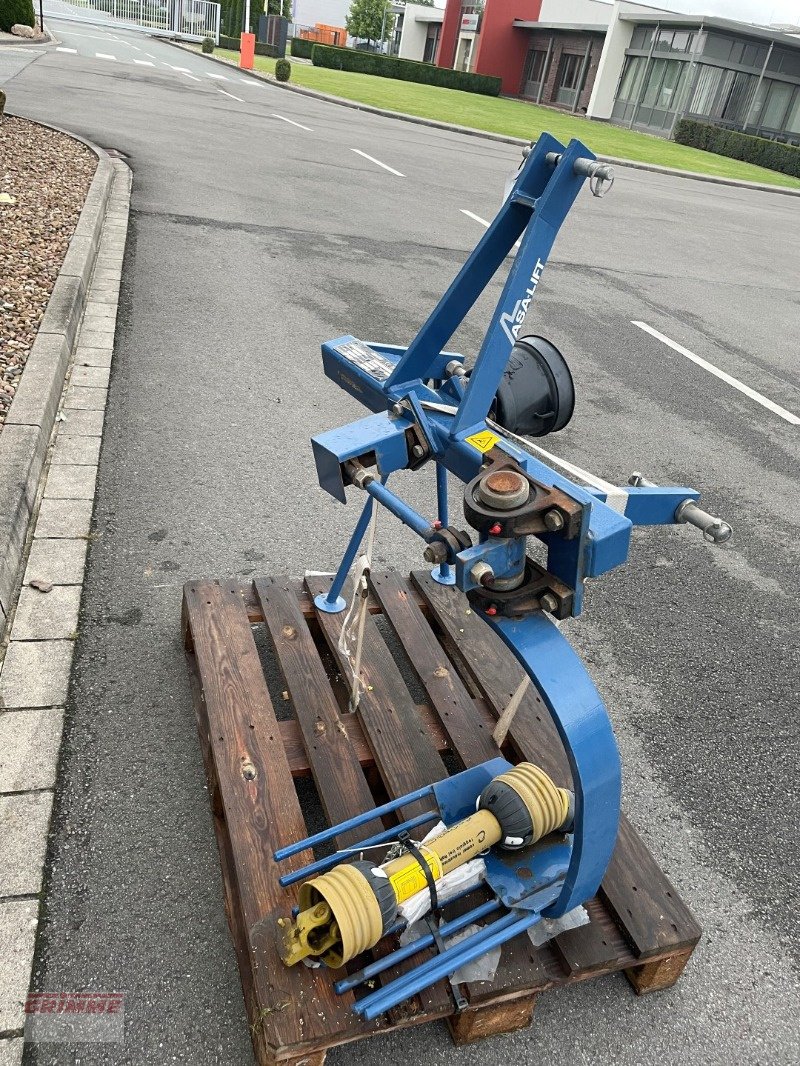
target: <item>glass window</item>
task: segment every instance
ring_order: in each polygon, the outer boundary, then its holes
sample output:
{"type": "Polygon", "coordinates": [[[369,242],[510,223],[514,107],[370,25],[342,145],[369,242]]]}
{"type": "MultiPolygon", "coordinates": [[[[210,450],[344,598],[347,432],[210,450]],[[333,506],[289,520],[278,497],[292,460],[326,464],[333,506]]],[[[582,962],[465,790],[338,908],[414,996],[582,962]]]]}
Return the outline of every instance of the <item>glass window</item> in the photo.
{"type": "Polygon", "coordinates": [[[526,65],[523,80],[523,93],[529,95],[536,92],[542,80],[545,64],[547,54],[545,50],[532,49],[528,54],[526,61],[526,65]]]}
{"type": "Polygon", "coordinates": [[[744,49],[741,61],[742,65],[760,69],[763,65],[767,51],[767,47],[751,43],[747,43],[744,49]]]}
{"type": "Polygon", "coordinates": [[[800,134],[800,87],[795,92],[794,98],[786,119],[784,123],[784,127],[789,133],[800,134]]]}
{"type": "Polygon", "coordinates": [[[619,101],[638,101],[643,76],[647,62],[646,56],[628,56],[617,95],[619,101]]]}
{"type": "Polygon", "coordinates": [[[674,30],[668,28],[659,29],[659,31],[655,46],[655,51],[671,51],[673,39],[674,34],[674,30]]]}
{"type": "Polygon", "coordinates": [[[670,111],[675,109],[675,102],[685,64],[675,60],[667,62],[665,72],[655,104],[656,108],[670,111]]]}
{"type": "Polygon", "coordinates": [[[662,59],[653,60],[651,68],[647,77],[645,89],[642,99],[642,106],[647,107],[653,107],[659,95],[661,84],[667,64],[667,60],[662,59]]]}
{"type": "Polygon", "coordinates": [[[700,69],[688,109],[690,113],[702,116],[710,115],[713,104],[723,72],[720,68],[702,65],[700,69]]]}
{"type": "Polygon", "coordinates": [[[762,114],[760,118],[760,124],[768,128],[778,130],[782,128],[784,118],[794,90],[792,85],[779,82],[772,82],[769,94],[762,114]]]}
{"type": "Polygon", "coordinates": [[[733,39],[716,34],[709,34],[706,41],[703,54],[708,57],[725,61],[729,59],[733,43],[733,39]]]}
{"type": "Polygon", "coordinates": [[[757,76],[739,72],[735,76],[727,97],[722,106],[721,117],[728,122],[741,123],[746,121],[757,82],[757,76]]]}
{"type": "Polygon", "coordinates": [[[800,77],[800,52],[792,52],[786,51],[781,56],[780,69],[781,73],[794,77],[800,77]]]}
{"type": "Polygon", "coordinates": [[[559,71],[558,86],[561,89],[575,89],[577,86],[582,55],[566,53],[562,55],[559,71]]]}
{"type": "Polygon", "coordinates": [[[690,43],[692,35],[689,31],[680,30],[676,30],[673,37],[672,44],[672,52],[686,52],[690,50],[690,43]]]}
{"type": "Polygon", "coordinates": [[[652,27],[642,26],[637,26],[632,35],[630,47],[634,49],[649,50],[654,31],[652,27]]]}

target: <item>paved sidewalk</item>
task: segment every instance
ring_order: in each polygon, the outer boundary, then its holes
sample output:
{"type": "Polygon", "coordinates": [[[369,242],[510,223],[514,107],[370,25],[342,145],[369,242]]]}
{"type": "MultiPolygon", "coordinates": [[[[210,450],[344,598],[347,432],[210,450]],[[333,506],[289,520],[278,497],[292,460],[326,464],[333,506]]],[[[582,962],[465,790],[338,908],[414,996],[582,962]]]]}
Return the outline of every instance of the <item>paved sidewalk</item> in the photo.
{"type": "Polygon", "coordinates": [[[73,651],[79,625],[79,611],[115,332],[120,279],[127,232],[131,177],[128,167],[115,160],[115,174],[98,255],[69,380],[65,388],[47,476],[23,582],[0,675],[0,957],[5,961],[0,970],[0,1066],[21,1063],[25,1000],[30,982],[44,865],[73,651]]]}

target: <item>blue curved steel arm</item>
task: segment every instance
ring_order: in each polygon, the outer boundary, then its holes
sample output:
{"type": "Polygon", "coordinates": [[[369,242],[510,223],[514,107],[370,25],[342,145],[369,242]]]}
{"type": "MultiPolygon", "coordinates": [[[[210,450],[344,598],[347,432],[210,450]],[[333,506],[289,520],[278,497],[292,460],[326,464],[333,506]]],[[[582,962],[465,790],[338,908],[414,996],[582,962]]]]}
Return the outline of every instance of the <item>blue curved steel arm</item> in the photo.
{"type": "Polygon", "coordinates": [[[573,848],[563,889],[557,900],[542,913],[549,917],[557,917],[585,902],[595,894],[605,873],[616,843],[620,808],[621,774],[619,754],[610,721],[603,703],[583,664],[554,623],[545,615],[537,614],[520,621],[486,618],[487,622],[515,654],[533,681],[546,704],[564,745],[572,773],[575,796],[575,815],[573,848]]]}

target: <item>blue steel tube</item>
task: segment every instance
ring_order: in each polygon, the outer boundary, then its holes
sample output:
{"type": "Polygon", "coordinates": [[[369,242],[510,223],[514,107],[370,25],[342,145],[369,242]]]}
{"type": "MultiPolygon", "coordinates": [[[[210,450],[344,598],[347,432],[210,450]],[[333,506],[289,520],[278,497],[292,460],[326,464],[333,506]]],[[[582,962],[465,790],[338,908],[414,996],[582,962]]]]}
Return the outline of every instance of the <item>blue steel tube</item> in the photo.
{"type": "Polygon", "coordinates": [[[367,493],[379,502],[426,541],[430,541],[435,533],[433,526],[422,516],[378,481],[372,480],[365,483],[364,488],[367,493]]]}
{"type": "MultiPolygon", "coordinates": [[[[437,461],[436,466],[436,478],[437,498],[438,520],[445,529],[449,524],[448,496],[447,485],[447,469],[437,461]]],[[[439,564],[439,575],[444,583],[450,576],[450,565],[445,562],[439,564]]]]}
{"type": "Polygon", "coordinates": [[[365,502],[362,512],[343,556],[338,570],[330,588],[324,596],[315,598],[323,602],[316,604],[324,610],[326,606],[341,609],[344,605],[339,606],[338,602],[342,589],[359,547],[365,535],[371,519],[373,506],[373,500],[370,496],[365,502]]]}
{"type": "Polygon", "coordinates": [[[353,859],[355,853],[362,849],[376,846],[393,841],[397,838],[398,833],[404,830],[408,831],[426,823],[437,820],[440,816],[438,811],[430,811],[405,822],[399,826],[394,826],[360,842],[347,851],[338,851],[334,854],[321,859],[302,868],[279,878],[279,884],[283,887],[287,887],[309,876],[324,872],[343,862],[353,859]]]}
{"type": "MultiPolygon", "coordinates": [[[[433,785],[428,785],[342,822],[318,833],[275,851],[273,857],[275,861],[281,861],[307,849],[329,841],[340,834],[359,827],[375,819],[379,818],[415,801],[435,794],[433,785]]],[[[405,823],[392,828],[395,834],[405,828],[405,823]]]]}
{"type": "MultiPolygon", "coordinates": [[[[335,991],[340,994],[359,985],[396,964],[433,945],[435,941],[434,936],[428,932],[406,945],[366,966],[355,974],[334,984],[335,991]]],[[[502,905],[499,900],[493,899],[454,919],[441,925],[438,931],[443,938],[454,934],[473,922],[485,917],[500,909],[502,905]]]]}
{"type": "Polygon", "coordinates": [[[535,912],[529,912],[520,917],[518,912],[512,911],[489,926],[399,978],[389,985],[354,1003],[353,1010],[368,1020],[372,1020],[443,978],[452,974],[461,966],[478,958],[523,932],[539,921],[541,916],[535,912]]]}

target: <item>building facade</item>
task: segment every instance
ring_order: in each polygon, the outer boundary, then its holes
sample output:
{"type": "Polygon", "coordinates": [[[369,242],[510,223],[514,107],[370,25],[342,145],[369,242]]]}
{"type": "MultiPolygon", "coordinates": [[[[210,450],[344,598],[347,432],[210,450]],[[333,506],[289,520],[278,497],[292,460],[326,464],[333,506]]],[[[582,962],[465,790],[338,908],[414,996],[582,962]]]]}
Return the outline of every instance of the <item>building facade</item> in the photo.
{"type": "Polygon", "coordinates": [[[686,15],[628,0],[486,0],[482,11],[459,0],[447,0],[435,62],[502,78],[502,93],[668,137],[679,118],[684,117],[800,145],[800,34],[716,17],[686,15]]]}

